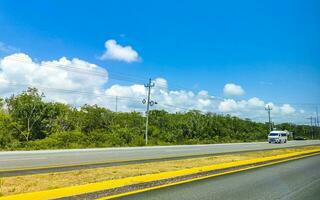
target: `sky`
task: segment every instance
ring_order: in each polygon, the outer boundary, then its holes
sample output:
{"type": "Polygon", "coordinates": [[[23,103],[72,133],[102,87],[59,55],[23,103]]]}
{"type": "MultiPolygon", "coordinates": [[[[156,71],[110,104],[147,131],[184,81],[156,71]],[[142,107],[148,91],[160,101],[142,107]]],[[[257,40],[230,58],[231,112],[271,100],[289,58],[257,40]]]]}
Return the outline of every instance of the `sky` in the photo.
{"type": "Polygon", "coordinates": [[[43,89],[48,100],[58,101],[78,106],[87,103],[100,105],[115,110],[115,96],[123,97],[118,103],[118,111],[143,111],[145,106],[139,100],[145,98],[146,90],[143,84],[147,82],[150,76],[157,86],[152,89],[152,98],[159,103],[153,109],[165,109],[171,112],[198,109],[204,112],[213,112],[221,114],[229,114],[258,121],[267,121],[267,114],[264,107],[268,104],[273,106],[272,115],[275,123],[283,122],[308,123],[307,117],[315,114],[315,108],[320,105],[320,2],[316,0],[250,1],[172,1],[98,1],[64,1],[60,0],[50,1],[23,1],[1,0],[0,5],[0,82],[0,96],[5,97],[13,93],[18,93],[30,85],[43,89]],[[61,89],[79,92],[71,94],[61,89]]]}

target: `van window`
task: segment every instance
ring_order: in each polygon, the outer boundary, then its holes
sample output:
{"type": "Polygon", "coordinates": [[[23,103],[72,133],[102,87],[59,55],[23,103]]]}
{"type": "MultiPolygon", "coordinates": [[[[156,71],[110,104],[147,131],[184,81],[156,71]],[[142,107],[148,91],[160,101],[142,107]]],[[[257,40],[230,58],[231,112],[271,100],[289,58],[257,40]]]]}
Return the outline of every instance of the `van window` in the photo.
{"type": "Polygon", "coordinates": [[[284,137],[287,135],[284,133],[282,133],[281,136],[284,137]]]}
{"type": "Polygon", "coordinates": [[[278,133],[270,133],[269,136],[278,136],[278,133]]]}

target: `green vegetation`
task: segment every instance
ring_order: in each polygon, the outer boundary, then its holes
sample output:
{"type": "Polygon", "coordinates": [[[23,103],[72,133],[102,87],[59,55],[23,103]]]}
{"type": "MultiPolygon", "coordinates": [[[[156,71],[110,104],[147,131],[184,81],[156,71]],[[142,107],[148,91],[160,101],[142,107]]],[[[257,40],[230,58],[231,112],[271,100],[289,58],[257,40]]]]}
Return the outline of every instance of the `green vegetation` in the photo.
{"type": "MultiPolygon", "coordinates": [[[[39,93],[36,88],[30,88],[18,95],[14,95],[4,100],[0,99],[0,137],[0,149],[4,150],[27,149],[43,149],[78,148],[120,146],[140,146],[144,145],[144,137],[145,119],[139,112],[123,113],[117,113],[101,107],[85,105],[78,109],[64,104],[43,101],[43,95],[39,93]]],[[[150,110],[149,137],[149,145],[183,144],[217,143],[226,142],[244,142],[265,140],[268,132],[268,125],[227,115],[225,116],[209,113],[203,114],[198,111],[191,111],[184,113],[169,113],[163,110],[150,110]]],[[[297,125],[285,123],[277,125],[278,129],[285,129],[293,132],[297,135],[309,138],[310,132],[310,127],[305,125],[297,125]]]]}

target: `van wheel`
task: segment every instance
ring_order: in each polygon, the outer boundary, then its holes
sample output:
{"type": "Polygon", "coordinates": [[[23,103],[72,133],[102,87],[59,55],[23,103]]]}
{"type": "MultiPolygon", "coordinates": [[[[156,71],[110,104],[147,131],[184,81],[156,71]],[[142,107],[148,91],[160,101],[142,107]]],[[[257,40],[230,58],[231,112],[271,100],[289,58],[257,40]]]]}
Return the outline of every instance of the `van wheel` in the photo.
{"type": "Polygon", "coordinates": [[[286,141],[288,140],[284,140],[284,143],[288,142],[286,141]]]}

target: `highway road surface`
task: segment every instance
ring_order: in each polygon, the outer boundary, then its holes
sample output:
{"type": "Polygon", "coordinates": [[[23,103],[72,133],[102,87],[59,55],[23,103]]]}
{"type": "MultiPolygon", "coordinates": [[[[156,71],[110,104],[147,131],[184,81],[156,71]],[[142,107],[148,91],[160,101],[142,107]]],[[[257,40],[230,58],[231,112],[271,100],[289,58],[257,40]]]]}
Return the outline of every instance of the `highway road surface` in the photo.
{"type": "Polygon", "coordinates": [[[58,150],[25,151],[0,152],[0,170],[31,168],[42,167],[47,167],[60,165],[83,164],[101,162],[114,162],[138,160],[185,156],[207,154],[224,153],[232,151],[242,151],[255,150],[272,149],[297,146],[320,144],[320,140],[311,140],[307,141],[290,141],[285,144],[270,144],[266,142],[243,143],[223,144],[195,145],[165,146],[141,147],[106,148],[88,149],[58,150]]]}
{"type": "Polygon", "coordinates": [[[201,180],[164,188],[128,196],[122,197],[123,200],[128,199],[133,200],[137,199],[141,200],[145,199],[152,200],[164,200],[168,199],[191,200],[207,200],[222,199],[227,200],[231,199],[242,200],[272,200],[276,199],[291,200],[311,200],[320,199],[320,155],[319,155],[283,163],[241,172],[201,180]]]}

